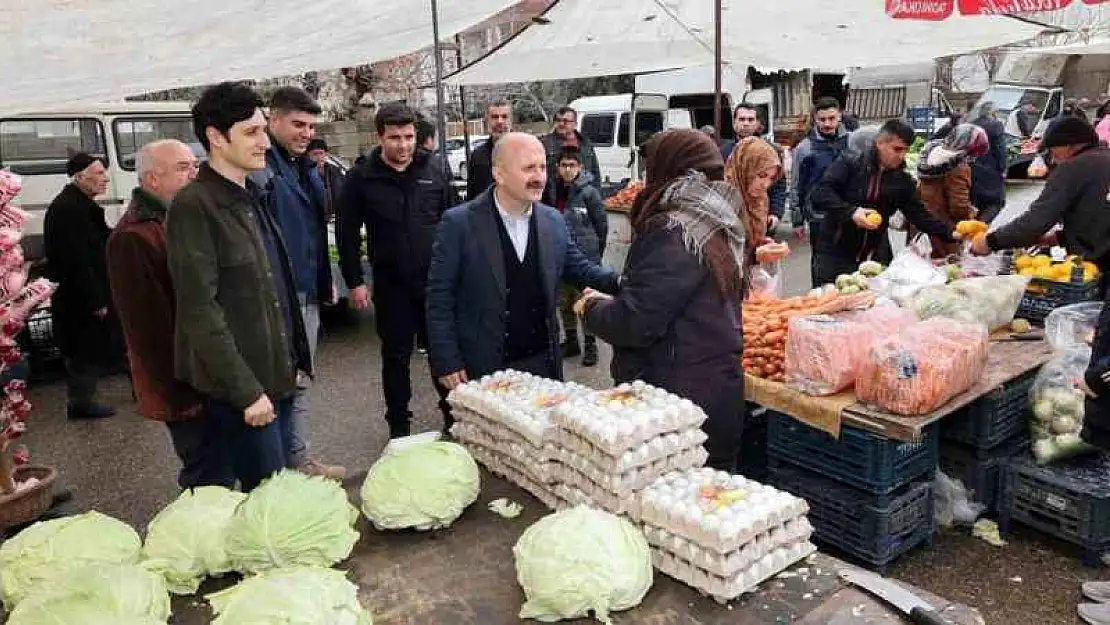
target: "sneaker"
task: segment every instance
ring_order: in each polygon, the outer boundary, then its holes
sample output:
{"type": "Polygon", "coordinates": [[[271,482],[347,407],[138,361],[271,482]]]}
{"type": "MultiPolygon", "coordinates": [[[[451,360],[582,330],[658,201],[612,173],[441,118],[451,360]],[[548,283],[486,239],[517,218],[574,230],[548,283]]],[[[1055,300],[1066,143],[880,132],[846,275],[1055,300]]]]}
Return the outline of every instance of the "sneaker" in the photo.
{"type": "Polygon", "coordinates": [[[1090,625],[1110,625],[1110,605],[1099,603],[1082,603],[1077,606],[1078,614],[1084,621],[1090,625]]]}
{"type": "Polygon", "coordinates": [[[69,406],[67,409],[67,417],[71,420],[89,420],[107,418],[115,415],[116,411],[112,407],[100,404],[93,403],[83,407],[69,406]]]}
{"type": "Polygon", "coordinates": [[[308,459],[296,468],[303,473],[312,476],[319,476],[338,481],[342,480],[346,477],[347,473],[346,469],[341,466],[326,465],[314,459],[308,459]]]}
{"type": "Polygon", "coordinates": [[[1094,582],[1084,582],[1081,587],[1083,595],[1092,601],[1099,603],[1110,603],[1110,582],[1104,581],[1096,581],[1094,582]]]}

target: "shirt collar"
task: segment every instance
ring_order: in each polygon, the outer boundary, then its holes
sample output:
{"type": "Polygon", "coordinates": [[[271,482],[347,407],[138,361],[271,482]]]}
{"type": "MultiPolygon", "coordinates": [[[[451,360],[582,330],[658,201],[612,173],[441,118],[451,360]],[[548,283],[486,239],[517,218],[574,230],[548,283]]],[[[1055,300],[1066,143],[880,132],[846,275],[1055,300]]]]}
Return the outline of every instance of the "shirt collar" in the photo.
{"type": "Polygon", "coordinates": [[[531,203],[522,215],[517,216],[504,210],[498,201],[496,192],[492,190],[490,191],[495,206],[502,219],[506,221],[518,221],[530,218],[533,210],[531,203]]]}

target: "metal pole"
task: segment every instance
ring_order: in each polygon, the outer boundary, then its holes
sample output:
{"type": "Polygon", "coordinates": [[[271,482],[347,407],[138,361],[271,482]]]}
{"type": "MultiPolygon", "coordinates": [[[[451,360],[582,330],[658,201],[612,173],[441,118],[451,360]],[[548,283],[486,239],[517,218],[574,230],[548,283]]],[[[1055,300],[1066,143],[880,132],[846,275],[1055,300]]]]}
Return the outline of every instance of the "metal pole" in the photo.
{"type": "Polygon", "coordinates": [[[715,22],[715,36],[714,55],[715,59],[714,72],[714,107],[713,109],[715,138],[719,145],[721,141],[722,133],[722,110],[721,106],[722,86],[722,10],[723,0],[715,0],[714,18],[715,22]]]}
{"type": "Polygon", "coordinates": [[[436,105],[436,123],[439,140],[438,150],[445,168],[449,167],[447,157],[445,136],[446,126],[444,105],[443,72],[442,53],[439,32],[437,0],[430,0],[434,42],[433,49],[435,57],[436,105]]]}
{"type": "MultiPolygon", "coordinates": [[[[465,92],[464,88],[461,84],[458,89],[460,101],[460,112],[463,123],[464,151],[466,164],[470,162],[471,152],[469,129],[469,124],[466,105],[465,92]]],[[[456,33],[455,40],[457,70],[461,70],[463,66],[463,58],[461,50],[462,46],[461,38],[456,33]]]]}

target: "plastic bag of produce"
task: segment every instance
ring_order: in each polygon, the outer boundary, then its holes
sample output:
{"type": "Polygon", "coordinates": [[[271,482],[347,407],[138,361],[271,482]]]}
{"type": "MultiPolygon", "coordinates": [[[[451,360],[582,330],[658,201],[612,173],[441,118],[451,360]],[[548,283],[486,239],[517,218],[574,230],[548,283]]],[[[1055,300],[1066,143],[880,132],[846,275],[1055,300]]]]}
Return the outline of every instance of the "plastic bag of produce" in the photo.
{"type": "Polygon", "coordinates": [[[228,589],[205,596],[216,615],[213,625],[230,625],[274,623],[337,625],[372,625],[371,615],[362,606],[357,598],[358,589],[343,572],[325,568],[300,567],[273,571],[249,578],[228,589]]]}
{"type": "Polygon", "coordinates": [[[782,290],[782,261],[771,261],[754,265],[749,271],[748,286],[748,297],[776,298],[781,296],[782,290]]]}
{"type": "Polygon", "coordinates": [[[1092,342],[1098,319],[1103,307],[1103,302],[1084,302],[1053,309],[1045,319],[1045,338],[1055,352],[1063,352],[1079,346],[1088,345],[1092,342]]]}
{"type": "Polygon", "coordinates": [[[78,568],[94,564],[135,564],[139,561],[141,546],[140,536],[125,523],[94,511],[85,514],[39,522],[27,528],[0,546],[0,586],[2,590],[4,607],[10,611],[40,583],[50,583],[70,568],[78,568]]]}
{"type": "Polygon", "coordinates": [[[477,465],[466,449],[456,443],[446,442],[430,442],[410,446],[388,453],[380,458],[370,469],[361,490],[362,511],[377,529],[397,529],[412,528],[427,530],[447,527],[457,519],[467,507],[476,501],[480,491],[480,473],[477,465]]]}
{"type": "Polygon", "coordinates": [[[984,326],[961,323],[945,318],[934,318],[908,327],[897,334],[877,339],[866,357],[856,382],[856,394],[859,399],[876,405],[892,413],[906,415],[923,415],[934,411],[956,395],[969,389],[982,374],[987,361],[988,335],[984,326]]]}
{"type": "Polygon", "coordinates": [[[870,290],[901,304],[922,288],[933,285],[944,285],[947,280],[943,272],[934,267],[929,260],[908,249],[898,255],[885,271],[868,281],[870,290]]]}
{"type": "Polygon", "coordinates": [[[321,477],[311,477],[294,470],[283,470],[253,490],[236,510],[228,527],[225,547],[233,570],[244,573],[253,573],[278,568],[301,566],[331,566],[347,558],[360,534],[353,528],[359,513],[349,502],[346,493],[338,483],[321,477]]]}
{"type": "Polygon", "coordinates": [[[1085,411],[1085,396],[1078,386],[1091,359],[1091,349],[1085,345],[1078,345],[1067,350],[1042,367],[1035,380],[1030,395],[1032,410],[1031,432],[1035,459],[1040,465],[1095,450],[1080,439],[1085,411]]]}
{"type": "Polygon", "coordinates": [[[1029,280],[1026,276],[1005,275],[1001,276],[968,278],[955,281],[945,286],[933,286],[921,289],[909,300],[908,307],[914,311],[920,319],[943,317],[971,324],[980,323],[992,331],[1008,326],[1013,320],[1029,280]]]}
{"type": "Polygon", "coordinates": [[[68,569],[45,584],[38,585],[14,610],[8,625],[53,625],[57,623],[85,623],[58,617],[71,611],[86,610],[123,617],[145,617],[164,624],[170,615],[170,596],[161,576],[138,565],[99,564],[68,569]]]}
{"type": "Polygon", "coordinates": [[[149,525],[143,549],[144,566],[161,574],[165,579],[170,591],[176,594],[191,594],[196,592],[202,580],[208,575],[217,576],[233,570],[224,547],[229,524],[236,509],[245,498],[245,494],[216,486],[208,486],[185,491],[173,502],[156,515],[149,525]]]}
{"type": "Polygon", "coordinates": [[[652,585],[653,573],[649,546],[642,532],[625,519],[593,508],[578,506],[543,518],[525,530],[513,549],[518,579],[527,597],[519,616],[547,622],[588,616],[591,611],[602,623],[611,623],[610,613],[629,609],[639,604],[652,585]]]}

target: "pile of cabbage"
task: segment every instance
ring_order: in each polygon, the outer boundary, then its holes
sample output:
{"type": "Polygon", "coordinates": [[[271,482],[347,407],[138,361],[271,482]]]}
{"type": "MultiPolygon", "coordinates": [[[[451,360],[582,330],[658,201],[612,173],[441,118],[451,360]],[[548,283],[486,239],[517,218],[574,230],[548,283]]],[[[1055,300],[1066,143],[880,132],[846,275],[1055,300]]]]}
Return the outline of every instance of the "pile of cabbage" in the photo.
{"type": "Polygon", "coordinates": [[[143,558],[147,567],[163,576],[170,591],[176,594],[194,594],[206,576],[220,576],[233,570],[225,546],[228,529],[234,513],[247,495],[221,487],[207,486],[183,492],[178,498],[155,516],[148,526],[147,536],[143,548],[143,558]]]}
{"type": "Polygon", "coordinates": [[[371,616],[359,603],[356,586],[348,580],[343,572],[319,567],[297,567],[271,571],[246,579],[232,588],[206,596],[216,616],[213,625],[238,625],[244,623],[313,623],[343,625],[372,625],[371,616]]]}
{"type": "Polygon", "coordinates": [[[388,530],[414,528],[420,530],[429,530],[447,527],[457,519],[465,509],[477,500],[480,490],[480,473],[477,465],[466,449],[455,443],[438,441],[414,444],[386,452],[370,469],[361,490],[362,511],[377,529],[388,530]]]}
{"type": "Polygon", "coordinates": [[[545,621],[586,617],[592,612],[599,622],[611,623],[610,613],[629,609],[640,604],[653,583],[653,571],[649,546],[642,532],[625,519],[593,508],[580,506],[543,517],[524,532],[513,549],[518,579],[527,599],[518,616],[545,621]]]}

